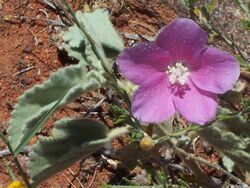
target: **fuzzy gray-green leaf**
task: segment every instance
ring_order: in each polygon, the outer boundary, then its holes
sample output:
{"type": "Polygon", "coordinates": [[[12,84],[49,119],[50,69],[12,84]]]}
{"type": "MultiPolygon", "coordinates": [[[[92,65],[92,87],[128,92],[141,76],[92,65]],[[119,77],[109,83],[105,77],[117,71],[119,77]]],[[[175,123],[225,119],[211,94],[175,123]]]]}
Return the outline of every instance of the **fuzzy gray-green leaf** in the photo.
{"type": "Polygon", "coordinates": [[[110,142],[112,139],[129,132],[128,127],[117,128],[110,131],[109,132],[106,126],[102,124],[92,120],[80,119],[65,119],[57,122],[52,132],[52,137],[40,137],[39,141],[35,144],[32,152],[30,155],[30,161],[28,165],[28,172],[32,179],[32,183],[34,186],[38,184],[54,174],[68,167],[78,160],[85,158],[102,147],[108,142],[110,142]]]}
{"type": "Polygon", "coordinates": [[[226,119],[221,122],[215,122],[213,125],[203,129],[197,131],[200,136],[206,140],[215,147],[245,170],[250,171],[250,162],[249,164],[250,158],[250,126],[249,122],[247,123],[242,117],[238,116],[239,117],[234,117],[226,119]]]}
{"type": "Polygon", "coordinates": [[[62,37],[64,41],[62,45],[63,45],[64,49],[67,51],[69,56],[74,58],[78,60],[80,64],[84,65],[87,63],[86,58],[85,52],[86,50],[86,46],[85,39],[80,29],[75,25],[75,26],[70,27],[67,32],[62,32],[62,37]]]}
{"type": "Polygon", "coordinates": [[[72,65],[65,68],[60,69],[55,73],[51,75],[50,79],[44,82],[43,84],[34,86],[33,88],[25,92],[19,99],[12,114],[10,127],[8,128],[9,142],[14,150],[18,146],[25,135],[40,121],[41,117],[45,118],[45,120],[49,118],[49,116],[43,117],[58,101],[60,98],[61,100],[56,107],[55,111],[64,105],[83,93],[96,88],[100,87],[106,80],[99,74],[93,71],[88,72],[83,69],[81,65],[72,65]]]}
{"type": "Polygon", "coordinates": [[[112,58],[118,55],[120,51],[124,48],[123,42],[110,21],[108,11],[105,9],[97,9],[93,12],[81,13],[83,12],[78,11],[76,14],[77,19],[84,25],[87,32],[92,35],[95,42],[101,44],[105,53],[106,58],[112,58]]]}
{"type": "MultiPolygon", "coordinates": [[[[93,37],[95,47],[101,55],[103,59],[108,60],[116,57],[124,47],[123,42],[119,35],[111,24],[107,10],[103,9],[98,9],[93,12],[85,13],[78,11],[76,13],[76,17],[78,20],[84,27],[87,33],[93,37]]],[[[100,62],[96,57],[89,43],[81,30],[75,25],[70,27],[68,31],[62,33],[62,37],[64,41],[63,46],[70,56],[76,58],[81,63],[87,63],[93,67],[99,69],[100,67],[100,62]]]]}
{"type": "Polygon", "coordinates": [[[36,185],[40,182],[46,179],[52,175],[68,167],[79,159],[84,158],[88,156],[103,146],[107,141],[108,130],[105,125],[92,120],[80,119],[70,120],[72,119],[65,119],[57,122],[52,132],[52,137],[41,137],[38,142],[34,146],[32,153],[30,154],[29,171],[29,175],[32,177],[33,185],[36,185]]]}

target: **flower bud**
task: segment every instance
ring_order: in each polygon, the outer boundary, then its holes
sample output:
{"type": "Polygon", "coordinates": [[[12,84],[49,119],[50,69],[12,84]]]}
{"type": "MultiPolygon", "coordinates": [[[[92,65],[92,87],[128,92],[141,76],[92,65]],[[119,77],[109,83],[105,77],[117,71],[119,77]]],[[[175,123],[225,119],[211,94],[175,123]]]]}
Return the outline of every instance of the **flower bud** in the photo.
{"type": "Polygon", "coordinates": [[[140,147],[145,151],[149,151],[154,148],[155,144],[155,143],[150,136],[145,136],[140,142],[140,147]]]}

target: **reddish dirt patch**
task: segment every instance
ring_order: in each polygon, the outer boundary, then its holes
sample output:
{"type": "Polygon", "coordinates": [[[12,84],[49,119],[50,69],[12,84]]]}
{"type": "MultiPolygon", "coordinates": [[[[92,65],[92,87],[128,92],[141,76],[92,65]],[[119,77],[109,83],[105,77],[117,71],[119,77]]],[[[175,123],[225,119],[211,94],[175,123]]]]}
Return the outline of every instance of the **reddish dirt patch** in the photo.
{"type": "Polygon", "coordinates": [[[124,32],[126,31],[129,32],[133,31],[134,32],[140,34],[146,34],[153,35],[158,32],[161,28],[171,21],[175,16],[174,12],[167,7],[167,6],[162,3],[155,1],[150,1],[146,3],[145,1],[135,1],[130,0],[126,1],[118,7],[114,6],[112,13],[114,21],[114,24],[124,32]]]}
{"type": "MultiPolygon", "coordinates": [[[[0,37],[0,83],[1,99],[0,114],[1,122],[6,121],[9,119],[10,112],[17,99],[23,92],[37,83],[40,83],[45,80],[49,76],[51,72],[55,71],[60,65],[57,54],[57,49],[52,42],[52,37],[55,32],[51,25],[49,25],[45,22],[37,21],[45,16],[43,12],[38,10],[45,10],[41,4],[33,2],[25,4],[14,2],[16,3],[5,1],[1,12],[0,29],[1,30],[0,37]],[[38,19],[38,20],[25,19],[23,20],[18,19],[19,16],[23,16],[38,19]],[[24,70],[30,70],[23,73],[24,70]]],[[[52,12],[48,12],[50,19],[56,18],[52,12]]]]}

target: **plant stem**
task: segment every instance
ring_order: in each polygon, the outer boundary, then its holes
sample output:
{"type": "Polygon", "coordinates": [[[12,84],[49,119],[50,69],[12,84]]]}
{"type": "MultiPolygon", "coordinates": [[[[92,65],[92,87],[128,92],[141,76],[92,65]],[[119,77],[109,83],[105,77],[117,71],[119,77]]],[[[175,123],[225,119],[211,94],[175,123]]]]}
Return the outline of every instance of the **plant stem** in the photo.
{"type": "Polygon", "coordinates": [[[0,133],[0,136],[3,141],[4,141],[8,148],[10,152],[13,157],[13,159],[17,167],[24,182],[28,188],[32,188],[32,187],[28,180],[24,171],[21,166],[17,157],[17,155],[16,157],[11,146],[8,141],[7,141],[2,133],[0,133]]]}
{"type": "Polygon", "coordinates": [[[170,137],[178,137],[191,131],[195,131],[201,129],[201,127],[196,125],[192,126],[190,126],[186,128],[179,130],[172,134],[167,135],[170,137]]]}
{"type": "Polygon", "coordinates": [[[191,126],[176,132],[172,134],[170,134],[163,129],[162,126],[159,126],[160,129],[164,132],[165,136],[163,136],[156,141],[158,143],[159,143],[163,142],[169,138],[174,137],[178,137],[187,133],[191,131],[193,131],[201,129],[201,127],[197,126],[191,126]]]}
{"type": "Polygon", "coordinates": [[[7,163],[3,157],[2,158],[2,159],[7,171],[10,176],[12,180],[12,181],[16,181],[17,179],[15,175],[8,164],[7,163]]]}

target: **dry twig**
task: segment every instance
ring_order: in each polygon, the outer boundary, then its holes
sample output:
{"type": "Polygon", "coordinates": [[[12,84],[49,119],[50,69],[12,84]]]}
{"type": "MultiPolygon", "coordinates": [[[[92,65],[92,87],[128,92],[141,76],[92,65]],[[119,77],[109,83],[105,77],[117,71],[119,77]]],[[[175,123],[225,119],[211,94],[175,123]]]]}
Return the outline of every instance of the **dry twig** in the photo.
{"type": "Polygon", "coordinates": [[[38,44],[38,40],[36,36],[33,32],[28,26],[27,28],[28,30],[32,35],[34,39],[36,47],[38,44]]]}
{"type": "Polygon", "coordinates": [[[88,184],[88,188],[92,188],[91,187],[96,177],[97,172],[96,168],[93,175],[93,176],[89,185],[88,184]]]}
{"type": "Polygon", "coordinates": [[[15,73],[13,76],[17,76],[24,73],[29,71],[35,68],[36,67],[33,66],[26,68],[20,71],[15,73]]]}
{"type": "MultiPolygon", "coordinates": [[[[5,150],[1,150],[0,153],[0,157],[7,156],[7,155],[11,155],[11,151],[10,153],[9,149],[3,149],[5,150]]],[[[31,152],[31,146],[28,146],[24,147],[24,149],[20,152],[23,153],[27,153],[31,152]]]]}
{"type": "Polygon", "coordinates": [[[84,188],[84,186],[76,175],[77,174],[73,174],[75,173],[69,168],[67,169],[71,174],[75,179],[76,179],[79,184],[81,188],[84,188]]]}
{"type": "Polygon", "coordinates": [[[63,175],[68,182],[68,184],[69,182],[71,186],[75,188],[77,188],[69,179],[63,172],[63,175]]]}

